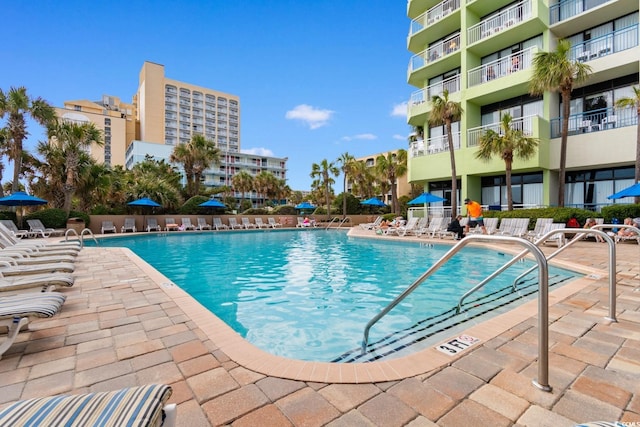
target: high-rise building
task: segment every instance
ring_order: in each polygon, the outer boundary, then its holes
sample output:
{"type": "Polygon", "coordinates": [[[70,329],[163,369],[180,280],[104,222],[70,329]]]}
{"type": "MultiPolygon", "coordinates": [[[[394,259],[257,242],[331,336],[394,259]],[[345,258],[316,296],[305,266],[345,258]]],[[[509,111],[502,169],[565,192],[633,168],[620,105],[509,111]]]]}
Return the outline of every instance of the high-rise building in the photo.
{"type": "MultiPolygon", "coordinates": [[[[221,153],[221,163],[205,171],[204,186],[232,186],[232,176],[241,171],[245,171],[254,176],[265,170],[280,179],[286,180],[286,157],[282,158],[242,153],[240,138],[240,102],[237,96],[166,78],[163,65],[145,61],[139,75],[139,86],[131,104],[122,103],[117,97],[106,96],[100,101],[66,101],[63,109],[57,109],[58,115],[66,120],[81,122],[91,121],[104,132],[105,147],[92,146],[89,151],[96,160],[111,165],[123,165],[129,168],[149,155],[156,159],[168,161],[175,144],[190,142],[193,135],[200,134],[213,141],[221,153]]],[[[239,198],[247,197],[238,193],[239,198]]],[[[252,198],[258,197],[253,193],[252,198]]]]}
{"type": "Polygon", "coordinates": [[[409,182],[423,185],[425,190],[450,200],[456,196],[458,203],[468,196],[486,205],[506,205],[505,164],[499,157],[485,163],[475,158],[480,136],[489,129],[499,132],[501,116],[508,112],[513,118],[512,127],[540,140],[536,155],[528,160],[513,159],[513,204],[524,206],[553,205],[557,203],[560,159],[561,99],[558,93],[547,92],[542,96],[529,95],[534,59],[537,52],[554,50],[561,38],[571,42],[570,59],[588,64],[593,70],[587,81],[574,87],[571,97],[566,167],[565,205],[597,209],[600,205],[613,203],[606,197],[634,183],[634,172],[638,118],[635,108],[617,109],[614,103],[621,98],[634,96],[633,87],[639,85],[640,53],[638,31],[640,3],[636,0],[444,0],[408,0],[407,13],[411,21],[408,38],[408,50],[413,53],[408,66],[408,82],[418,89],[411,94],[408,110],[408,121],[419,134],[409,145],[409,182]],[[459,183],[457,195],[451,195],[451,171],[445,126],[429,126],[427,119],[431,109],[432,96],[443,94],[446,89],[450,100],[461,103],[464,111],[461,120],[453,123],[453,143],[459,183]]]}

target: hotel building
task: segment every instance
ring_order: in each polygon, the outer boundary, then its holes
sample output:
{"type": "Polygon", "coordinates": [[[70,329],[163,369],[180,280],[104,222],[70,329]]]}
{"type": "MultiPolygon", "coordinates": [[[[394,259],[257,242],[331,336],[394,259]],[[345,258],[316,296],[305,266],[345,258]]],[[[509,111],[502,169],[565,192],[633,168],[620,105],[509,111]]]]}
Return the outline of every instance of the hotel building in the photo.
{"type": "MultiPolygon", "coordinates": [[[[138,89],[131,104],[122,103],[117,97],[106,96],[100,101],[66,101],[63,109],[58,109],[58,115],[67,120],[90,121],[103,131],[105,139],[104,147],[90,147],[91,154],[97,161],[112,165],[124,165],[129,169],[149,155],[157,159],[167,161],[176,144],[189,142],[193,135],[200,134],[213,141],[221,153],[221,162],[205,172],[204,186],[232,186],[232,176],[241,171],[245,171],[254,176],[263,171],[268,171],[278,178],[286,180],[286,158],[280,158],[241,153],[240,122],[240,102],[237,96],[166,78],[163,65],[145,61],[140,72],[138,89]]],[[[237,198],[244,198],[238,192],[237,198]]]]}
{"type": "Polygon", "coordinates": [[[457,197],[458,204],[467,197],[480,201],[484,205],[507,205],[504,163],[499,157],[486,162],[475,159],[480,136],[489,129],[499,131],[501,115],[508,112],[513,118],[512,126],[539,140],[537,155],[526,161],[514,159],[512,179],[514,206],[557,205],[560,149],[561,101],[559,94],[547,92],[542,96],[529,95],[529,82],[532,76],[532,60],[537,52],[554,50],[559,39],[568,39],[571,43],[570,60],[587,63],[593,70],[587,81],[574,87],[570,108],[566,171],[565,205],[597,209],[602,205],[612,203],[607,196],[634,183],[635,152],[638,121],[636,109],[615,109],[616,99],[635,96],[631,87],[639,85],[640,63],[638,0],[444,0],[408,0],[407,13],[411,20],[407,44],[412,55],[408,68],[408,83],[417,88],[411,95],[408,108],[408,122],[416,129],[423,130],[423,137],[409,143],[408,182],[424,185],[424,190],[446,198],[448,206],[452,197],[457,197]],[[461,120],[452,125],[459,193],[452,196],[450,164],[446,133],[443,126],[429,127],[427,120],[433,95],[440,95],[448,90],[450,100],[461,103],[464,113],[461,120]]]}

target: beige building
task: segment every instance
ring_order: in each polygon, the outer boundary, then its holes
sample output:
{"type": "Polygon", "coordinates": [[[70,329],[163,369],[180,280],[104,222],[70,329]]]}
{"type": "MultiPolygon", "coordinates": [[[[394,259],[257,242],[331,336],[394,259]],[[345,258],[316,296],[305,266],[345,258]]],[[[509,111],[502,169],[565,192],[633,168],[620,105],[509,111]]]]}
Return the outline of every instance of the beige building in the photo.
{"type": "MultiPolygon", "coordinates": [[[[407,178],[407,173],[403,176],[397,178],[396,187],[397,185],[397,197],[406,196],[404,195],[410,196],[411,192],[411,186],[407,178]]],[[[376,164],[376,160],[380,155],[386,156],[390,152],[394,154],[399,150],[391,150],[383,152],[362,157],[356,158],[356,160],[364,162],[367,167],[374,167],[376,164]]],[[[384,203],[391,204],[392,200],[391,190],[386,194],[382,195],[384,203]]],[[[347,181],[347,192],[352,193],[352,183],[347,181]]]]}

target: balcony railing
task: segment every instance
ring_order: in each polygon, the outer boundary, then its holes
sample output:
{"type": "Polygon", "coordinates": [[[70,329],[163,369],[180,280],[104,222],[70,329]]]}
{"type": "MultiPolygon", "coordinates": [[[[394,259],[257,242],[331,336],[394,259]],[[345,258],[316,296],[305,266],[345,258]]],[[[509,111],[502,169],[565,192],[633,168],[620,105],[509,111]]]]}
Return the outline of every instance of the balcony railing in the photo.
{"type": "Polygon", "coordinates": [[[410,28],[410,36],[411,36],[421,31],[425,28],[456,10],[460,8],[460,0],[445,0],[413,20],[412,20],[410,28]]]}
{"type": "Polygon", "coordinates": [[[460,74],[431,85],[426,88],[413,92],[410,101],[411,105],[417,105],[431,100],[433,96],[442,94],[445,90],[451,93],[459,92],[461,83],[460,74]]]}
{"type": "Polygon", "coordinates": [[[627,27],[599,37],[572,46],[570,53],[570,59],[576,61],[585,62],[638,46],[638,24],[635,25],[627,27]]]}
{"type": "MultiPolygon", "coordinates": [[[[502,132],[501,122],[498,122],[490,124],[470,129],[467,132],[467,147],[474,147],[479,145],[480,138],[486,131],[491,130],[498,133],[502,132]]],[[[525,136],[533,136],[533,120],[539,116],[535,115],[512,119],[511,129],[522,131],[525,136]]]]}
{"type": "Polygon", "coordinates": [[[583,12],[596,7],[600,5],[612,1],[610,0],[567,0],[565,1],[561,1],[557,4],[550,6],[550,22],[552,25],[559,22],[573,17],[583,12]]]}
{"type": "Polygon", "coordinates": [[[532,4],[531,0],[525,0],[516,4],[516,5],[486,19],[468,29],[468,43],[471,44],[481,40],[487,38],[500,31],[528,19],[532,16],[532,4]]]}
{"type": "MultiPolygon", "coordinates": [[[[636,110],[632,108],[617,109],[607,108],[580,113],[569,116],[569,120],[568,135],[575,135],[585,133],[603,131],[610,129],[638,125],[638,116],[636,110]]],[[[559,117],[550,120],[551,130],[551,138],[557,138],[561,137],[561,133],[562,119],[559,117]]]]}
{"type": "Polygon", "coordinates": [[[460,49],[460,34],[458,33],[449,38],[442,41],[431,46],[426,50],[418,54],[414,55],[411,59],[411,71],[414,71],[423,67],[430,63],[434,62],[444,56],[454,53],[460,49]]]}
{"type": "MultiPolygon", "coordinates": [[[[446,135],[430,138],[425,141],[421,140],[414,141],[410,143],[410,157],[420,157],[422,156],[436,154],[449,151],[448,139],[446,135]]],[[[460,149],[460,136],[461,136],[460,132],[452,132],[454,150],[460,149]]]]}
{"type": "Polygon", "coordinates": [[[468,71],[468,88],[493,80],[530,68],[532,65],[532,60],[537,49],[535,46],[493,61],[468,71]]]}

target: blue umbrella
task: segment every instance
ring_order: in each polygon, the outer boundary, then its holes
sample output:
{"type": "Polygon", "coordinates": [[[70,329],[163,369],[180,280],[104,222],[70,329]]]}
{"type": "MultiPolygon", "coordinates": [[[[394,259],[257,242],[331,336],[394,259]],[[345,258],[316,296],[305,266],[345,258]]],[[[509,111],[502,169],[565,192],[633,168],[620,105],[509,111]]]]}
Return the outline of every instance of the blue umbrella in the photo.
{"type": "Polygon", "coordinates": [[[160,207],[161,205],[154,201],[148,198],[142,198],[128,203],[129,206],[133,206],[152,207],[160,207]]]}
{"type": "Polygon", "coordinates": [[[363,205],[382,207],[386,207],[388,205],[375,197],[374,197],[361,202],[359,203],[363,205]]]}
{"type": "Polygon", "coordinates": [[[616,193],[607,197],[609,199],[617,199],[627,197],[640,197],[640,183],[637,183],[616,193]]]}
{"type": "Polygon", "coordinates": [[[429,193],[422,193],[421,195],[414,199],[408,202],[409,205],[421,204],[425,204],[427,203],[444,201],[445,199],[441,197],[433,195],[429,193]]]}
{"type": "Polygon", "coordinates": [[[220,208],[224,208],[227,206],[226,205],[214,199],[210,199],[198,205],[200,207],[220,208]]]}
{"type": "Polygon", "coordinates": [[[310,203],[305,201],[295,206],[295,209],[315,209],[315,206],[310,203]]]}
{"type": "Polygon", "coordinates": [[[48,203],[46,200],[33,196],[21,191],[17,191],[10,195],[0,198],[0,205],[9,206],[29,206],[46,204],[48,203]]]}

